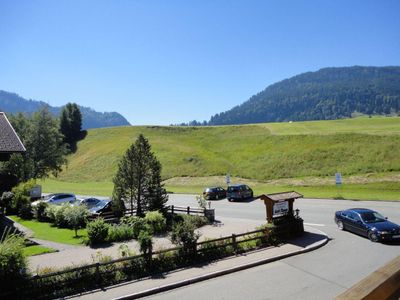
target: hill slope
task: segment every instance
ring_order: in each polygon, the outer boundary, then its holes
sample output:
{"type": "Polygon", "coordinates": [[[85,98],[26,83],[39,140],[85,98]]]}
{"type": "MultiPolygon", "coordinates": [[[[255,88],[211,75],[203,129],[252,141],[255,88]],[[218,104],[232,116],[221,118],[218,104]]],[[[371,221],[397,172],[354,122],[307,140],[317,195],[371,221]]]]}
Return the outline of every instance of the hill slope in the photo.
{"type": "Polygon", "coordinates": [[[235,126],[199,127],[170,127],[146,126],[120,127],[89,130],[86,139],[78,143],[78,151],[69,157],[68,167],[61,173],[59,179],[65,181],[78,182],[111,181],[117,169],[117,162],[139,133],[143,133],[149,140],[153,150],[163,165],[162,175],[164,179],[175,177],[225,175],[228,171],[232,176],[262,180],[281,178],[290,178],[306,176],[330,176],[339,170],[344,175],[400,171],[400,117],[375,117],[326,121],[260,124],[235,126]]]}
{"type": "MultiPolygon", "coordinates": [[[[83,129],[96,128],[131,125],[129,123],[123,116],[116,112],[97,112],[92,109],[88,107],[79,106],[82,114],[82,125],[83,129]]],[[[38,110],[43,106],[48,106],[45,102],[25,99],[16,94],[0,90],[0,110],[5,112],[14,114],[19,112],[28,113],[32,113],[38,110]]],[[[62,107],[53,107],[49,106],[49,110],[56,116],[59,116],[62,107]]]]}
{"type": "Polygon", "coordinates": [[[327,120],[351,117],[353,112],[371,115],[391,114],[400,112],[400,67],[356,67],[330,68],[325,68],[315,72],[304,73],[271,85],[261,92],[251,97],[248,101],[225,112],[212,116],[208,124],[213,125],[242,124],[268,122],[315,120],[327,120]]]}

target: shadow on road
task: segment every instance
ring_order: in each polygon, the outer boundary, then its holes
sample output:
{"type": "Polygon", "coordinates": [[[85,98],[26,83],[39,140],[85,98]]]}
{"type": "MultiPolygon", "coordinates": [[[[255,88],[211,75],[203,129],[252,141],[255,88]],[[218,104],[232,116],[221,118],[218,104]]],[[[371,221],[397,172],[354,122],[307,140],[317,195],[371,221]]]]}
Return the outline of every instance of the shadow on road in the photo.
{"type": "Polygon", "coordinates": [[[300,237],[293,239],[287,241],[286,244],[292,244],[304,248],[312,244],[323,240],[327,238],[325,235],[321,234],[308,232],[304,232],[304,233],[305,234],[300,237]]]}

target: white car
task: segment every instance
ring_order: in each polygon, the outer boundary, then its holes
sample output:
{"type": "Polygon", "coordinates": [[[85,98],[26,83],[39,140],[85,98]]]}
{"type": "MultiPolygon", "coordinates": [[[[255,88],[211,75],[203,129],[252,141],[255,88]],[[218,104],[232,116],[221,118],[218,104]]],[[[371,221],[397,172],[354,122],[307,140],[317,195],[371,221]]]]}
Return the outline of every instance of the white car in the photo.
{"type": "Polygon", "coordinates": [[[59,205],[66,203],[72,203],[76,201],[76,197],[74,194],[66,193],[57,193],[53,194],[50,194],[46,196],[41,200],[36,201],[31,204],[34,206],[38,204],[38,203],[43,202],[50,204],[59,205]]]}

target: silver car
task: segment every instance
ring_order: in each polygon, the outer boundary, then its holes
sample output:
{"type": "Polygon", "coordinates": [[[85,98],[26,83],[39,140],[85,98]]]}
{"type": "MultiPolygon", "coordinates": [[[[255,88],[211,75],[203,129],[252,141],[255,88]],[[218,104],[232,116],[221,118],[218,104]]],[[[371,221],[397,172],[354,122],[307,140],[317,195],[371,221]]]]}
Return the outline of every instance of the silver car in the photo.
{"type": "Polygon", "coordinates": [[[60,205],[66,203],[72,203],[76,201],[76,197],[74,194],[68,193],[57,193],[53,194],[50,194],[46,196],[41,200],[33,202],[32,205],[37,205],[37,203],[42,202],[48,203],[49,204],[60,205]]]}

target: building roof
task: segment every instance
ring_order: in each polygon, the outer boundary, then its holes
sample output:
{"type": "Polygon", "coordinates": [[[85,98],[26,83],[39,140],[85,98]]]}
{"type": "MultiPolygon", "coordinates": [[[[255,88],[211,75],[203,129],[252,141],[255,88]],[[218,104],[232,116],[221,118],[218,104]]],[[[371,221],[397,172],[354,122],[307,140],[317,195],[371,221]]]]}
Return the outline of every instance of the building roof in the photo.
{"type": "Polygon", "coordinates": [[[20,139],[4,113],[0,111],[0,156],[4,158],[5,156],[14,153],[22,153],[26,151],[26,150],[20,139]]]}
{"type": "Polygon", "coordinates": [[[277,202],[285,200],[301,198],[304,196],[294,191],[290,191],[290,192],[277,193],[271,194],[262,195],[269,199],[274,201],[277,202]]]}

